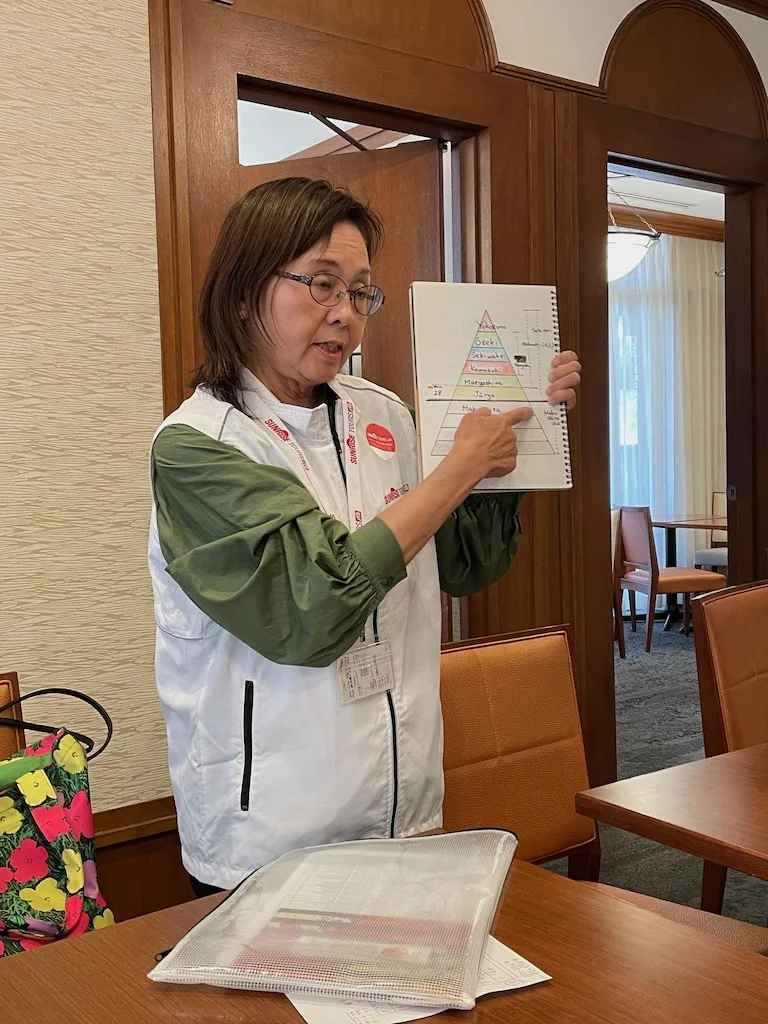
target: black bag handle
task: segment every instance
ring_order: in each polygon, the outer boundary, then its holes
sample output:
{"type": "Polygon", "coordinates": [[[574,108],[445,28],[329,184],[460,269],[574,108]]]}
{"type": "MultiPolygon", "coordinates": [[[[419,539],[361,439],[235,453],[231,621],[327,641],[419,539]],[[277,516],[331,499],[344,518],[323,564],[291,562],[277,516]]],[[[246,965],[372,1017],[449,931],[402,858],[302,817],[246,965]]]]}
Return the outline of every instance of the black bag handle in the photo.
{"type": "MultiPolygon", "coordinates": [[[[87,761],[92,760],[105,750],[111,740],[113,733],[113,724],[111,718],[103,706],[90,696],[79,691],[60,687],[48,687],[24,695],[0,707],[0,714],[32,698],[50,694],[61,694],[73,697],[86,703],[98,712],[106,727],[107,735],[101,746],[93,754],[94,741],[86,735],[70,730],[66,730],[86,747],[87,761]]],[[[59,727],[53,727],[10,718],[0,718],[0,726],[7,726],[51,734],[55,734],[59,731],[59,727]]]]}
{"type": "MultiPolygon", "coordinates": [[[[46,733],[54,735],[59,732],[61,727],[58,728],[31,722],[26,720],[6,718],[0,718],[0,727],[4,726],[22,728],[26,731],[32,731],[46,733]]],[[[89,756],[94,746],[94,740],[86,735],[73,730],[65,730],[77,739],[86,749],[86,759],[91,760],[89,756]]]]}

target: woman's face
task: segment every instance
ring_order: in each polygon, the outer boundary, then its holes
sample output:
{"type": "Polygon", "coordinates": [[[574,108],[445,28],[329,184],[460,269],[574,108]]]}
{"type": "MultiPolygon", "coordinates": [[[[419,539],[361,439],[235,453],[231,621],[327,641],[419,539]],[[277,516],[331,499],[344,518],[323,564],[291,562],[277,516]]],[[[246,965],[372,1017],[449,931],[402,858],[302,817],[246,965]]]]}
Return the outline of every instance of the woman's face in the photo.
{"type": "MultiPolygon", "coordinates": [[[[348,293],[336,306],[324,306],[315,301],[307,284],[275,276],[263,292],[260,312],[267,338],[255,338],[255,361],[258,366],[305,390],[330,381],[361,342],[366,318],[356,310],[348,293]]],[[[335,226],[329,240],[318,244],[284,268],[286,272],[299,275],[333,274],[353,290],[370,283],[370,266],[365,242],[358,228],[349,222],[341,222],[335,226]]]]}

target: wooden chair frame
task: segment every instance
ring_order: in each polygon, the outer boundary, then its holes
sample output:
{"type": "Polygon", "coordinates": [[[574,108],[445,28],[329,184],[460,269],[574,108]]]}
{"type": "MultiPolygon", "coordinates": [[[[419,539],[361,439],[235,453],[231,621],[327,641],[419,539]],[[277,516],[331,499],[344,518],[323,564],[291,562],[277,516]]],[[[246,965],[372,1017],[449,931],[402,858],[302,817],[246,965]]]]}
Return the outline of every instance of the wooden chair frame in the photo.
{"type": "MultiPolygon", "coordinates": [[[[729,746],[726,733],[721,693],[717,680],[712,653],[709,624],[705,611],[709,603],[756,589],[768,589],[768,581],[760,581],[702,595],[693,602],[694,637],[705,753],[708,758],[729,752],[729,746]]],[[[721,914],[727,878],[727,868],[704,860],[703,867],[701,898],[701,910],[721,914]]]]}
{"type": "MultiPolygon", "coordinates": [[[[0,682],[9,684],[10,700],[17,700],[20,696],[20,692],[17,672],[0,672],[0,682]]],[[[14,734],[13,749],[10,754],[22,749],[26,746],[25,730],[20,726],[14,728],[10,726],[0,726],[4,736],[7,730],[11,730],[14,734]]],[[[0,712],[0,717],[17,719],[21,718],[21,708],[17,706],[5,712],[0,712]]],[[[0,701],[0,708],[4,705],[6,701],[0,701]]]]}

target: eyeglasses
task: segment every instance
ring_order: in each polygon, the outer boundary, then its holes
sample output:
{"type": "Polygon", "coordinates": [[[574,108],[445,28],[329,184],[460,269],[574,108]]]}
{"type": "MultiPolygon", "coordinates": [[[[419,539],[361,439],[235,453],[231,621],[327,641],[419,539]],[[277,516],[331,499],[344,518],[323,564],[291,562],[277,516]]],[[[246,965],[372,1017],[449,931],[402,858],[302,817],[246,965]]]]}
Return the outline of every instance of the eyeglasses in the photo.
{"type": "Polygon", "coordinates": [[[385,295],[379,287],[374,285],[366,285],[353,289],[348,288],[345,282],[335,275],[324,273],[311,276],[307,275],[299,275],[287,272],[280,272],[278,277],[299,282],[308,286],[313,299],[322,306],[332,307],[341,303],[348,293],[356,311],[363,316],[370,316],[379,310],[385,301],[385,295]]]}

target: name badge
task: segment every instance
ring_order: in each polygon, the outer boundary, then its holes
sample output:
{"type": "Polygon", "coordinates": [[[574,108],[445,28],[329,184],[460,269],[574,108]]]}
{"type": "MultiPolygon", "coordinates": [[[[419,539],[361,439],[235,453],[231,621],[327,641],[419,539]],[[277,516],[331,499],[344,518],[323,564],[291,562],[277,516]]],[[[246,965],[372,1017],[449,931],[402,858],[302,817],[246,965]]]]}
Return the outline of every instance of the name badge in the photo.
{"type": "Polygon", "coordinates": [[[390,640],[383,641],[353,648],[339,659],[338,664],[340,687],[340,701],[343,706],[373,695],[391,690],[394,684],[394,672],[390,640]]]}

